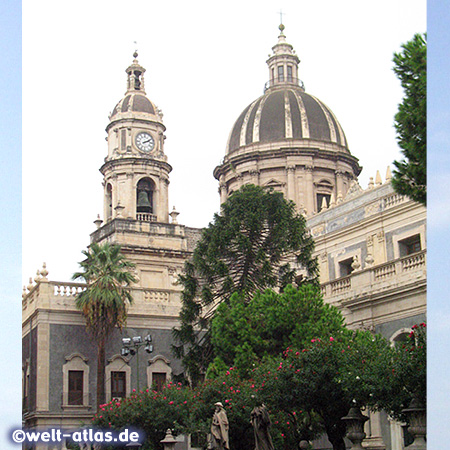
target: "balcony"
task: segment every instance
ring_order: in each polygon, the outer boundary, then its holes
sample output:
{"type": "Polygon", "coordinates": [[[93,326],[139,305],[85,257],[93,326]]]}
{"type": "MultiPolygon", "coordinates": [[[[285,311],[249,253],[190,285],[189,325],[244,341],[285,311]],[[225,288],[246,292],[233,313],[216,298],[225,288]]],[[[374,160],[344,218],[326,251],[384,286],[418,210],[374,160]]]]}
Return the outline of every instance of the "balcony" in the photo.
{"type": "Polygon", "coordinates": [[[297,78],[291,76],[283,77],[274,78],[266,82],[264,88],[264,92],[265,92],[270,88],[274,86],[288,86],[299,87],[304,90],[305,90],[303,81],[297,78]]]}
{"type": "Polygon", "coordinates": [[[355,271],[350,275],[322,284],[321,289],[324,299],[329,302],[333,302],[332,299],[337,297],[344,298],[351,298],[356,296],[357,292],[367,291],[369,287],[372,292],[380,289],[392,287],[394,285],[405,285],[420,279],[426,280],[426,250],[423,251],[400,258],[374,267],[366,268],[363,270],[355,271]]]}

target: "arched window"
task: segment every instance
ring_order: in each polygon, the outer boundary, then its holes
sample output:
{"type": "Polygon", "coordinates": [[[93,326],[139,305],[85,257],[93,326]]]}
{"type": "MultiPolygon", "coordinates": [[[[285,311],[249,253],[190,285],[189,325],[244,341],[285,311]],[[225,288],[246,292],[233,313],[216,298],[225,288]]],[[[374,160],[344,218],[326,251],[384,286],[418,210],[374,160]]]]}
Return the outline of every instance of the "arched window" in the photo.
{"type": "Polygon", "coordinates": [[[331,195],[333,191],[333,186],[327,179],[323,179],[316,183],[315,182],[316,192],[316,209],[318,213],[325,208],[329,208],[331,201],[331,195]]]}
{"type": "Polygon", "coordinates": [[[65,358],[66,362],[63,366],[63,391],[62,393],[63,409],[71,406],[83,406],[87,407],[89,404],[89,367],[87,363],[89,361],[84,356],[78,353],[73,353],[65,358]]]}
{"type": "Polygon", "coordinates": [[[108,360],[109,362],[105,369],[105,392],[107,401],[116,398],[124,398],[130,396],[131,372],[131,368],[126,359],[119,355],[115,355],[110,359],[108,360]]]}
{"type": "Polygon", "coordinates": [[[155,214],[154,201],[155,183],[149,178],[144,178],[139,181],[137,185],[136,196],[136,206],[137,220],[150,221],[155,220],[153,215],[155,214]]]}
{"type": "Polygon", "coordinates": [[[159,391],[162,389],[162,386],[171,380],[172,370],[170,366],[170,361],[162,355],[158,355],[148,361],[147,374],[147,378],[148,386],[153,388],[159,391]]]}
{"type": "Polygon", "coordinates": [[[108,183],[106,187],[106,195],[105,199],[106,211],[106,219],[107,221],[112,219],[112,210],[113,212],[112,203],[112,188],[111,184],[108,183]]]}

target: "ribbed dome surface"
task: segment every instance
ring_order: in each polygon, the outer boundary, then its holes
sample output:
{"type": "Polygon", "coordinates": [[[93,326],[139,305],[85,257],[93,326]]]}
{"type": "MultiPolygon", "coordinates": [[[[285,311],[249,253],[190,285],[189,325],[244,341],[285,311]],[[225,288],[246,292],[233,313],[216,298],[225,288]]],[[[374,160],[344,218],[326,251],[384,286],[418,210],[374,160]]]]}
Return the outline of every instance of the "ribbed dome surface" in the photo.
{"type": "Polygon", "coordinates": [[[233,126],[227,147],[227,155],[242,147],[255,143],[265,143],[278,142],[284,140],[296,140],[307,139],[334,143],[343,147],[348,151],[347,142],[342,128],[331,110],[318,99],[298,88],[292,87],[287,87],[274,90],[270,89],[262,96],[250,104],[241,114],[233,126]]]}
{"type": "Polygon", "coordinates": [[[118,113],[133,112],[142,112],[151,114],[156,115],[156,109],[154,105],[146,96],[141,93],[128,93],[115,107],[111,115],[112,118],[118,113]]]}

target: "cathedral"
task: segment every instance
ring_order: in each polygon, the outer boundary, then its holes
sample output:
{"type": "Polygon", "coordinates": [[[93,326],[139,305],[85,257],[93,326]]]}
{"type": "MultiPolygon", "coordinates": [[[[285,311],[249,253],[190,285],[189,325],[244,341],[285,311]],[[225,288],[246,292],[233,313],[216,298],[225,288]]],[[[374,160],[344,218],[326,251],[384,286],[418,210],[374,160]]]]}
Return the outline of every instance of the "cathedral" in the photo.
{"type": "MultiPolygon", "coordinates": [[[[392,190],[389,167],[383,180],[379,171],[365,190],[357,183],[361,169],[357,157],[351,154],[344,132],[337,118],[326,104],[306,91],[298,74],[299,58],[284,34],[284,26],[280,25],[278,39],[267,61],[268,79],[263,94],[242,110],[231,129],[224,158],[214,170],[222,203],[242,185],[249,183],[279,191],[296,204],[298,212],[306,216],[309,229],[315,240],[315,254],[319,261],[321,289],[325,300],[341,310],[349,327],[372,330],[395,342],[409,332],[411,326],[426,319],[426,209],[392,190]]],[[[136,265],[132,295],[134,300],[124,334],[115,333],[108,343],[105,387],[107,399],[129,396],[132,390],[154,385],[159,386],[182,372],[181,364],[171,353],[171,329],[178,324],[181,289],[177,280],[202,231],[177,222],[177,210],[170,210],[168,200],[170,166],[164,147],[166,129],[160,109],[146,96],[144,79],[145,69],[139,63],[136,51],[132,63],[126,70],[126,92],[111,112],[107,126],[107,151],[100,171],[103,176],[103,217],[95,220],[96,228],[90,236],[91,243],[109,242],[121,245],[123,254],[136,265]],[[151,336],[151,350],[132,357],[121,350],[124,335],[130,338],[151,336]]],[[[52,281],[45,265],[23,291],[22,306],[23,409],[25,425],[31,427],[77,427],[82,421],[88,422],[96,410],[96,344],[86,335],[84,319],[75,307],[75,295],[85,288],[81,283],[52,281]]],[[[402,425],[383,414],[370,414],[364,445],[369,449],[403,450],[404,445],[402,425]]],[[[319,440],[315,448],[331,449],[329,442],[319,440]]]]}

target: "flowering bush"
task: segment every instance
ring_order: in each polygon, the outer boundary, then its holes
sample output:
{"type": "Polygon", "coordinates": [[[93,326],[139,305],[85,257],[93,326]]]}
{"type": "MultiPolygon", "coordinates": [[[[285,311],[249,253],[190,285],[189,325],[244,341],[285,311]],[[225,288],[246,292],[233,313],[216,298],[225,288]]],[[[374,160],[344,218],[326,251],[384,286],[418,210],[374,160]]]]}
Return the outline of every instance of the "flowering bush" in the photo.
{"type": "Polygon", "coordinates": [[[99,411],[92,419],[92,425],[104,429],[110,428],[117,431],[132,427],[143,431],[146,436],[142,449],[160,450],[164,447],[159,443],[165,437],[166,431],[169,427],[174,431],[174,435],[191,430],[189,409],[192,402],[192,391],[179,384],[169,383],[159,392],[148,389],[138,392],[133,391],[131,396],[121,401],[112,401],[100,406],[99,411]]]}
{"type": "Polygon", "coordinates": [[[413,398],[419,401],[425,406],[426,404],[426,323],[421,323],[413,326],[411,331],[404,341],[397,342],[394,350],[394,354],[392,364],[391,392],[389,397],[385,401],[384,407],[392,416],[401,420],[405,420],[402,409],[407,408],[413,398]]]}

